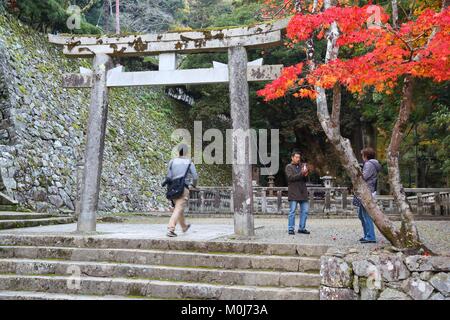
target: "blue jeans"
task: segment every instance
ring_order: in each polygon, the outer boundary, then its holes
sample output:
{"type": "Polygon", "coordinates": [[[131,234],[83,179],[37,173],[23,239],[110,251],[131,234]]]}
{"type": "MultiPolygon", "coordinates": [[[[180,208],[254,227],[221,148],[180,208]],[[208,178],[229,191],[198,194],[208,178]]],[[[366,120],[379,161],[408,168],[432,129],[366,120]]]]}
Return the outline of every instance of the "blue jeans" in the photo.
{"type": "Polygon", "coordinates": [[[374,225],[372,218],[369,215],[363,206],[361,205],[358,209],[358,216],[361,221],[363,229],[364,237],[363,235],[364,240],[372,241],[376,241],[376,239],[374,225]]]}
{"type": "Polygon", "coordinates": [[[309,212],[309,204],[308,200],[302,200],[300,201],[289,201],[290,209],[289,215],[288,218],[288,231],[294,231],[295,227],[295,216],[298,202],[300,205],[300,217],[299,230],[305,230],[306,222],[309,212]]]}

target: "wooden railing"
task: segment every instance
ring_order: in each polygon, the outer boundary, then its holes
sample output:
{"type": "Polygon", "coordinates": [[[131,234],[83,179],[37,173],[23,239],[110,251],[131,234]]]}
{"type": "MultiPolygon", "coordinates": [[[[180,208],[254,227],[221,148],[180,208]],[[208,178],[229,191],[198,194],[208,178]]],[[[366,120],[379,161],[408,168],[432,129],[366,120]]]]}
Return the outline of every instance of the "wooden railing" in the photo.
{"type": "MultiPolygon", "coordinates": [[[[450,216],[450,188],[405,188],[405,192],[407,195],[407,199],[414,213],[421,216],[450,216]]],[[[379,200],[383,205],[384,211],[389,214],[399,214],[398,208],[395,204],[393,196],[386,195],[388,196],[378,196],[379,200]]]]}
{"type": "MultiPolygon", "coordinates": [[[[189,212],[194,213],[231,213],[233,208],[231,187],[201,187],[190,192],[189,208],[189,212]]],[[[348,192],[347,188],[343,187],[326,188],[322,187],[308,187],[309,194],[310,212],[313,213],[317,212],[324,213],[336,213],[351,210],[351,198],[348,197],[348,192]]],[[[289,205],[287,197],[287,187],[278,187],[274,188],[260,187],[253,187],[254,212],[258,213],[267,214],[282,214],[289,212],[289,205]]]]}
{"type": "MultiPolygon", "coordinates": [[[[356,210],[352,204],[353,196],[348,194],[348,188],[344,187],[334,187],[330,188],[320,187],[308,187],[310,211],[310,214],[343,215],[354,215],[356,210]]],[[[450,188],[409,188],[404,190],[408,196],[407,198],[415,214],[423,216],[450,216],[450,188]]],[[[189,213],[232,213],[233,209],[233,200],[231,187],[201,187],[190,192],[189,209],[189,213]]],[[[287,187],[277,187],[273,188],[263,187],[253,187],[253,194],[254,212],[258,214],[287,214],[289,211],[289,205],[287,197],[287,187]]],[[[386,214],[398,215],[398,209],[395,204],[393,196],[387,195],[378,195],[377,198],[378,203],[386,214]]]]}

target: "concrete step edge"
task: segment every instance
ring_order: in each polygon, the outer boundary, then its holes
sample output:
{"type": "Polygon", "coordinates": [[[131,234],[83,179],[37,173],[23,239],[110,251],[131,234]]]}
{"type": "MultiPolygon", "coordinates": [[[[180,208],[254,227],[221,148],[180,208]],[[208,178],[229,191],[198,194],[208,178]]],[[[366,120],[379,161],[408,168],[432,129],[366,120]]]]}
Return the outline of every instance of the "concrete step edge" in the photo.
{"type": "Polygon", "coordinates": [[[231,253],[223,252],[198,252],[192,251],[170,250],[146,249],[137,249],[115,248],[96,248],[74,247],[48,246],[31,246],[9,245],[0,245],[0,249],[7,249],[18,248],[22,249],[29,248],[37,249],[60,250],[70,250],[74,251],[78,250],[95,251],[108,251],[119,252],[142,253],[153,253],[176,254],[190,256],[197,256],[201,257],[210,256],[215,256],[239,258],[241,257],[244,258],[275,258],[284,260],[291,259],[296,259],[302,261],[320,261],[320,257],[298,256],[284,256],[272,255],[250,254],[230,252],[231,253]]]}
{"type": "Polygon", "coordinates": [[[33,259],[0,259],[0,273],[8,274],[27,275],[59,275],[63,276],[69,274],[73,268],[78,268],[79,272],[90,276],[99,277],[107,276],[113,278],[153,279],[156,280],[180,280],[188,282],[244,285],[261,286],[288,287],[304,287],[319,288],[321,278],[319,273],[272,271],[246,269],[228,270],[213,268],[206,269],[202,268],[180,267],[157,265],[121,264],[105,262],[61,261],[33,259]]]}
{"type": "Polygon", "coordinates": [[[180,270],[197,271],[208,271],[215,272],[213,271],[228,273],[240,273],[240,272],[252,274],[284,274],[316,277],[320,277],[319,271],[315,272],[286,271],[255,269],[232,269],[210,268],[200,268],[185,266],[178,266],[159,264],[146,264],[122,263],[103,261],[93,261],[61,260],[36,259],[20,258],[0,258],[0,264],[5,262],[20,263],[42,263],[76,265],[89,265],[131,267],[145,268],[166,269],[180,270]]]}
{"type": "Polygon", "coordinates": [[[17,229],[33,227],[50,225],[61,224],[68,224],[74,222],[74,218],[68,217],[58,217],[56,218],[31,219],[17,220],[0,220],[0,230],[17,229]]]}
{"type": "Polygon", "coordinates": [[[71,220],[71,221],[75,218],[71,217],[47,217],[45,218],[25,219],[10,219],[0,220],[0,224],[4,222],[12,223],[17,222],[37,222],[56,221],[67,221],[71,220]]]}
{"type": "Polygon", "coordinates": [[[55,293],[42,292],[34,291],[0,291],[0,300],[146,300],[151,298],[147,297],[143,297],[135,298],[123,296],[106,296],[84,295],[71,294],[55,293]]]}
{"type": "Polygon", "coordinates": [[[308,257],[294,257],[266,256],[234,254],[215,254],[175,251],[135,250],[137,249],[104,249],[82,248],[52,247],[44,247],[0,246],[0,258],[19,258],[36,259],[34,258],[85,261],[99,261],[138,264],[150,264],[201,267],[211,267],[229,269],[266,269],[284,271],[317,271],[320,267],[320,259],[308,257]]]}
{"type": "Polygon", "coordinates": [[[36,218],[47,218],[60,217],[58,216],[53,214],[45,213],[36,213],[16,212],[0,212],[0,220],[20,220],[36,218]],[[17,219],[12,219],[15,218],[17,219]]]}
{"type": "Polygon", "coordinates": [[[266,299],[310,299],[314,300],[319,298],[319,290],[308,288],[288,288],[268,287],[223,285],[192,283],[176,281],[142,280],[138,279],[116,278],[82,277],[78,278],[71,276],[35,276],[13,275],[0,275],[0,290],[11,290],[10,286],[14,286],[14,290],[36,291],[34,288],[46,288],[47,292],[56,293],[99,294],[135,296],[147,296],[159,298],[182,298],[205,299],[222,299],[226,300],[235,299],[239,300],[244,299],[255,300],[266,299]]]}
{"type": "Polygon", "coordinates": [[[7,244],[49,246],[57,245],[71,247],[82,247],[130,249],[147,249],[174,250],[198,252],[233,252],[245,254],[292,256],[319,257],[327,252],[329,245],[324,245],[281,243],[266,243],[250,242],[228,241],[196,241],[165,239],[131,239],[109,238],[101,238],[101,235],[95,236],[71,235],[25,235],[2,233],[0,235],[0,245],[7,244]]]}
{"type": "MultiPolygon", "coordinates": [[[[175,250],[166,250],[168,251],[160,250],[126,249],[104,248],[85,248],[41,246],[0,246],[0,250],[44,250],[66,252],[110,252],[123,253],[146,254],[156,254],[174,256],[181,256],[193,258],[206,257],[216,257],[241,259],[260,259],[289,261],[310,262],[320,262],[320,258],[314,257],[285,256],[265,255],[232,253],[214,252],[187,252],[175,250]]],[[[94,260],[86,260],[90,262],[94,260]]]]}

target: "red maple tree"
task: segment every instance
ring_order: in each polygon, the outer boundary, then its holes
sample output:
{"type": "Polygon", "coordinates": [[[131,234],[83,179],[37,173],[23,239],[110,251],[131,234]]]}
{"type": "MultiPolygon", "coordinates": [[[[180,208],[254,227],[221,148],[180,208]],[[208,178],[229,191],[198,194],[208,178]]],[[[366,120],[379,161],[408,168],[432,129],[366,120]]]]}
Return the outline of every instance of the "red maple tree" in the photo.
{"type": "MultiPolygon", "coordinates": [[[[318,116],[326,135],[335,148],[341,162],[352,180],[355,192],[381,232],[395,246],[405,248],[426,248],[421,241],[414,221],[412,211],[401,184],[398,161],[400,144],[413,106],[414,79],[419,78],[429,78],[438,82],[450,80],[450,11],[447,7],[447,1],[442,2],[443,9],[439,12],[424,5],[418,14],[399,25],[398,16],[394,16],[390,25],[390,17],[381,6],[370,5],[362,6],[343,5],[333,6],[335,2],[331,0],[300,1],[282,0],[283,11],[295,13],[287,26],[287,36],[290,41],[289,46],[293,48],[293,44],[305,42],[307,50],[307,61],[284,69],[281,76],[257,93],[268,101],[293,93],[294,97],[316,99],[318,116]],[[388,157],[389,180],[394,198],[399,208],[403,220],[399,231],[380,209],[364,181],[350,142],[340,134],[341,87],[353,93],[364,94],[369,88],[390,95],[399,84],[403,87],[403,96],[387,153],[388,157]],[[324,64],[314,61],[309,51],[314,51],[314,39],[327,40],[327,50],[324,64]],[[340,47],[346,47],[346,52],[354,52],[349,59],[338,58],[340,47]],[[328,112],[327,89],[332,89],[332,115],[328,112]]],[[[275,3],[279,4],[280,0],[268,0],[272,11],[275,3]]],[[[396,4],[393,0],[393,12],[397,12],[396,4]]]]}
{"type": "Polygon", "coordinates": [[[268,101],[284,96],[291,90],[296,91],[293,96],[315,98],[314,86],[319,86],[325,89],[332,89],[337,82],[344,86],[351,92],[363,93],[366,88],[373,87],[379,92],[390,94],[401,76],[408,75],[431,78],[436,81],[444,81],[450,79],[450,8],[438,13],[429,9],[425,10],[416,20],[405,23],[397,30],[387,24],[389,17],[380,6],[370,5],[362,7],[333,7],[317,14],[297,14],[291,19],[287,28],[287,36],[294,43],[305,41],[314,36],[320,40],[332,23],[336,22],[341,34],[337,42],[338,46],[352,48],[356,46],[361,46],[372,49],[364,54],[347,59],[337,59],[320,65],[302,78],[297,78],[302,72],[303,63],[285,68],[281,77],[257,93],[262,96],[268,101]],[[366,25],[374,11],[379,13],[379,25],[374,23],[371,28],[366,25]]]}

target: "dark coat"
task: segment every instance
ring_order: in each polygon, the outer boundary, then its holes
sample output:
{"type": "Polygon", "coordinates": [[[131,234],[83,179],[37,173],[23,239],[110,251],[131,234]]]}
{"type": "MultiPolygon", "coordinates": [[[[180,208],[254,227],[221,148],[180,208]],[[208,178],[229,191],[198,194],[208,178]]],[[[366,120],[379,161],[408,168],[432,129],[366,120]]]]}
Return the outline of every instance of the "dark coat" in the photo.
{"type": "Polygon", "coordinates": [[[303,164],[298,165],[288,164],[285,169],[285,171],[288,183],[288,201],[297,201],[308,200],[308,193],[306,185],[307,178],[301,174],[301,165],[303,164]]]}

